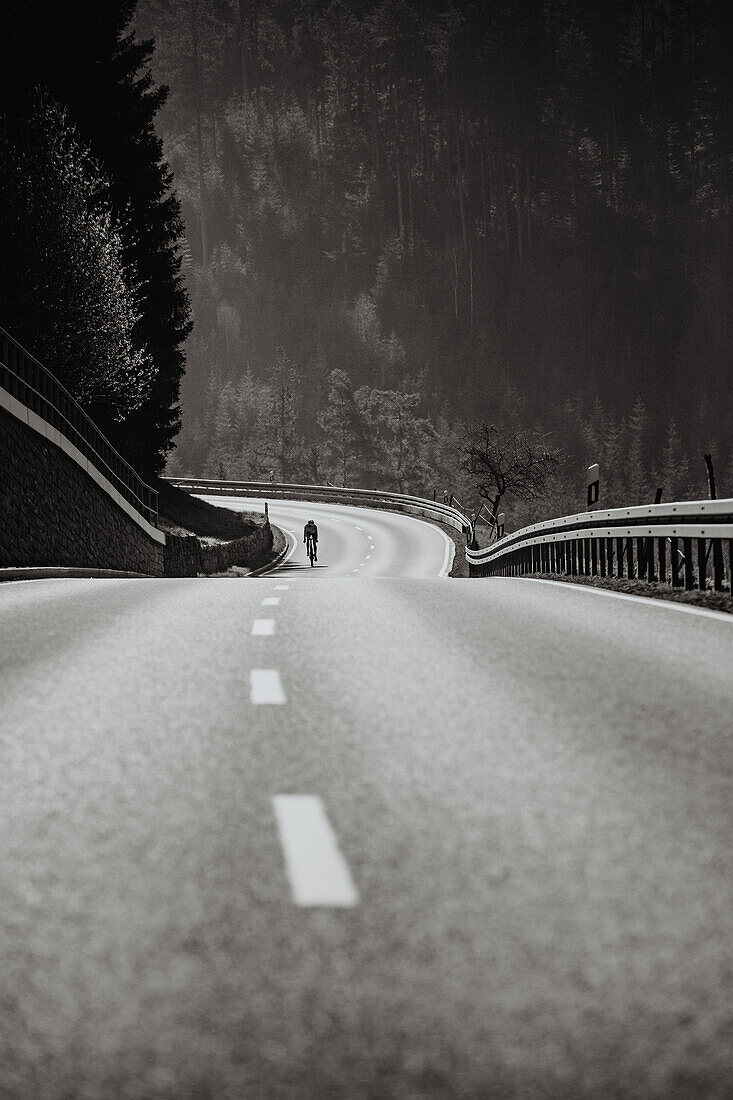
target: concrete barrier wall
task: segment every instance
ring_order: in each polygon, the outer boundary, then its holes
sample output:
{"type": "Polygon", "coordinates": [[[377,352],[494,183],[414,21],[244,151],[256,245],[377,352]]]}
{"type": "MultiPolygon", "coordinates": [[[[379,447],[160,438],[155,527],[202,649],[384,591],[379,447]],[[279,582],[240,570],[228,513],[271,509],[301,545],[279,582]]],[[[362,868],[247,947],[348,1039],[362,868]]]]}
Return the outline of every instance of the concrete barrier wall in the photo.
{"type": "Polygon", "coordinates": [[[162,576],[164,571],[164,539],[152,537],[109,497],[94,479],[60,448],[0,406],[0,566],[72,566],[110,569],[162,576]]]}

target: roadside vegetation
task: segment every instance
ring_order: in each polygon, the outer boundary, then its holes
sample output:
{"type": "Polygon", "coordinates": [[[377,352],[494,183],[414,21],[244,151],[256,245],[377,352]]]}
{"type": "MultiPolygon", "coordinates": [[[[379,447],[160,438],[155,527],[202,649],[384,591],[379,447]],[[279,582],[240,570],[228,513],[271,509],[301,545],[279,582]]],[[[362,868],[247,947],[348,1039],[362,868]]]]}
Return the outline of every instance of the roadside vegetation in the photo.
{"type": "Polygon", "coordinates": [[[196,326],[186,346],[185,421],[169,472],[219,477],[326,482],[431,495],[448,489],[471,511],[477,493],[458,468],[465,426],[482,421],[545,438],[560,462],[541,499],[502,501],[509,528],[582,506],[587,465],[601,463],[604,505],[650,502],[661,484],[665,500],[707,495],[702,453],[714,454],[721,496],[733,492],[731,232],[730,18],[725,4],[640,3],[599,5],[561,0],[480,3],[320,0],[221,0],[215,3],[138,0],[137,24],[143,37],[155,37],[154,77],[171,88],[159,125],[180,192],[186,226],[185,263],[196,326]]]}
{"type": "Polygon", "coordinates": [[[606,589],[647,598],[661,599],[733,614],[733,597],[730,593],[722,592],[678,589],[660,583],[633,579],[554,575],[528,574],[530,578],[576,584],[606,589]]]}
{"type": "Polygon", "coordinates": [[[190,331],[189,301],[182,282],[179,243],[183,231],[179,204],[153,123],[167,93],[155,84],[148,68],[154,44],[140,41],[130,27],[136,0],[99,0],[92,7],[77,2],[45,5],[42,12],[33,0],[13,0],[0,6],[0,40],[5,46],[0,78],[0,324],[50,369],[91,414],[108,437],[144,478],[161,471],[180,426],[179,389],[184,363],[182,343],[190,331]]]}
{"type": "Polygon", "coordinates": [[[215,540],[234,540],[249,534],[263,522],[261,514],[243,511],[237,511],[212,505],[174,486],[162,479],[155,479],[153,483],[159,494],[159,527],[168,533],[177,534],[189,533],[215,540]]]}

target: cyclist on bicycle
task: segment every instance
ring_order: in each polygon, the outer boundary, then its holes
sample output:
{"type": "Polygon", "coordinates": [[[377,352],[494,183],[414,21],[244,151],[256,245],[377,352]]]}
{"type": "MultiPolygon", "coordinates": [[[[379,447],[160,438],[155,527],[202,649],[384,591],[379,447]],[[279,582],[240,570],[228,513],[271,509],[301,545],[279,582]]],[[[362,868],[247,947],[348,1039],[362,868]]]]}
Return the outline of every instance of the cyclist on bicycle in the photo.
{"type": "Polygon", "coordinates": [[[310,550],[309,543],[312,543],[313,553],[313,560],[317,560],[318,528],[313,520],[309,519],[304,528],[304,532],[303,537],[307,553],[310,550]]]}

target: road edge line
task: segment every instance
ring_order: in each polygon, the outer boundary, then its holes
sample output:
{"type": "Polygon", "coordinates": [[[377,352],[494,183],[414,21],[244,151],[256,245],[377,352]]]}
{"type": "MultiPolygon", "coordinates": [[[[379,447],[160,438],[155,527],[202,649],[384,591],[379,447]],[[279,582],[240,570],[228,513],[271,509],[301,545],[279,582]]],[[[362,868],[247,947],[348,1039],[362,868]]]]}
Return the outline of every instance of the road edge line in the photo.
{"type": "Polygon", "coordinates": [[[681,612],[733,623],[733,614],[699,607],[677,601],[660,598],[641,596],[634,594],[615,591],[607,588],[534,577],[493,577],[484,579],[507,581],[528,581],[578,591],[588,592],[624,600],[641,603],[647,606],[656,606],[681,612]]]}

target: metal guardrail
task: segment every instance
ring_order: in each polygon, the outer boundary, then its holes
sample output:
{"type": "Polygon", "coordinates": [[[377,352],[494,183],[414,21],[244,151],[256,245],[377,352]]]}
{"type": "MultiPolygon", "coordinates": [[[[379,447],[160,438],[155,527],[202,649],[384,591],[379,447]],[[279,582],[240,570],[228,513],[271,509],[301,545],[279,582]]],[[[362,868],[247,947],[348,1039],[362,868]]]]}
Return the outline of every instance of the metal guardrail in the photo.
{"type": "Polygon", "coordinates": [[[519,576],[530,574],[631,578],[668,583],[675,587],[707,589],[709,582],[715,590],[730,588],[733,571],[733,503],[732,499],[691,501],[587,512],[535,524],[505,536],[487,549],[466,551],[470,576],[519,576]]]}
{"type": "Polygon", "coordinates": [[[234,481],[200,478],[170,477],[163,479],[180,488],[210,495],[237,495],[278,499],[292,499],[323,503],[336,503],[377,507],[406,512],[437,520],[467,534],[470,528],[470,521],[459,509],[430,499],[375,490],[351,489],[342,487],[261,482],[234,481]]]}
{"type": "Polygon", "coordinates": [[[158,508],[158,493],[145,484],[132,467],[119,455],[76,401],[53,375],[4,330],[0,327],[0,387],[19,403],[62,435],[117,491],[131,507],[153,526],[157,526],[158,508]]]}

